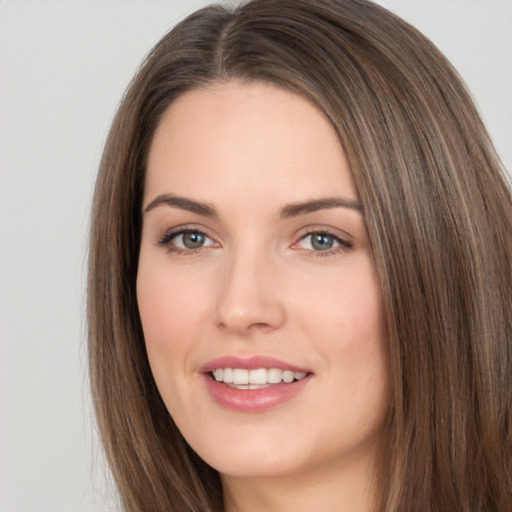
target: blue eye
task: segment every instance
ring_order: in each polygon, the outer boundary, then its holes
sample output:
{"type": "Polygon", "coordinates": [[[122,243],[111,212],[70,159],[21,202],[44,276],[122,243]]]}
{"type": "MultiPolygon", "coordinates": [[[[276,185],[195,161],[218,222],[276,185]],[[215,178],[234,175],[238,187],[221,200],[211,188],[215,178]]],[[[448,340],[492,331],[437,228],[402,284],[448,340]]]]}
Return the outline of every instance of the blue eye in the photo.
{"type": "Polygon", "coordinates": [[[205,241],[208,239],[204,233],[191,231],[187,231],[180,234],[176,236],[173,240],[175,245],[180,246],[184,248],[191,249],[196,249],[205,245],[205,241]]]}
{"type": "Polygon", "coordinates": [[[313,249],[315,250],[322,251],[331,249],[338,243],[333,236],[327,234],[321,233],[316,233],[309,235],[311,240],[310,242],[313,249]]]}
{"type": "Polygon", "coordinates": [[[307,234],[302,237],[296,245],[296,247],[318,253],[323,253],[330,254],[335,253],[341,250],[346,250],[352,248],[354,245],[328,232],[316,231],[307,234]]]}
{"type": "Polygon", "coordinates": [[[167,247],[169,251],[193,251],[205,247],[214,246],[215,242],[204,233],[198,230],[189,229],[185,229],[180,231],[168,233],[160,240],[159,245],[167,247]]]}

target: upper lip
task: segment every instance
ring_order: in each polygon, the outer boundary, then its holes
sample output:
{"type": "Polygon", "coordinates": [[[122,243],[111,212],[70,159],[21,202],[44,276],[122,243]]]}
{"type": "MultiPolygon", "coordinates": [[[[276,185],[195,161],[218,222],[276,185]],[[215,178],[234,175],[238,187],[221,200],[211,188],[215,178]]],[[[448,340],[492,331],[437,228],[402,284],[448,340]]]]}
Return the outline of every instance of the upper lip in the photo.
{"type": "Polygon", "coordinates": [[[267,368],[265,369],[275,368],[297,372],[306,373],[312,373],[308,369],[297,366],[272,357],[264,356],[252,356],[248,357],[230,356],[223,356],[210,361],[205,364],[199,369],[200,373],[208,373],[212,372],[216,369],[223,368],[237,368],[250,370],[252,369],[267,368]]]}

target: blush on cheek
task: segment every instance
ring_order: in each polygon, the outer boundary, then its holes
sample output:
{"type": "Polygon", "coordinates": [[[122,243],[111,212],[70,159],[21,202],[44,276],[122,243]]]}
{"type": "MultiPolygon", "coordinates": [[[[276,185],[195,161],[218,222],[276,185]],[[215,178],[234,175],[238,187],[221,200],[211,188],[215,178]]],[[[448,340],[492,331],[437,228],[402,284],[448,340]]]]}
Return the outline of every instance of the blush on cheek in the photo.
{"type": "Polygon", "coordinates": [[[157,282],[154,287],[151,280],[146,279],[143,275],[138,277],[137,286],[137,299],[140,317],[144,334],[146,345],[156,347],[160,345],[165,345],[167,327],[166,312],[168,313],[168,305],[157,282]]]}

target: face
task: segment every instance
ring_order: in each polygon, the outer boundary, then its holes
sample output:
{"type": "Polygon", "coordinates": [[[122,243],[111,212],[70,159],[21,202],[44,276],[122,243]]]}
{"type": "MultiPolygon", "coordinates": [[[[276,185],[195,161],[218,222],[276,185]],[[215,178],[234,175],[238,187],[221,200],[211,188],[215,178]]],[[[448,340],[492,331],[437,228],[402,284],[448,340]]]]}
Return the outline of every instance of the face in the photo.
{"type": "Polygon", "coordinates": [[[188,92],[172,104],[163,118],[150,148],[143,206],[143,226],[137,284],[137,296],[149,360],[158,389],[174,421],[193,449],[209,464],[229,477],[300,476],[357,465],[372,466],[389,401],[388,371],[379,290],[361,209],[344,153],[331,125],[315,107],[301,98],[269,85],[226,83],[188,92]]]}

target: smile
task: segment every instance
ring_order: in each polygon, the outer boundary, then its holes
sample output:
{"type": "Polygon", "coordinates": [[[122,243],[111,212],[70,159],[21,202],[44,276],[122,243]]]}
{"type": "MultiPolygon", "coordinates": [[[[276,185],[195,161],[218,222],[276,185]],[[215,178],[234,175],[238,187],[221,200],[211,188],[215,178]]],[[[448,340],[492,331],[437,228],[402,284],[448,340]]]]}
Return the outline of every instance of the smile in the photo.
{"type": "Polygon", "coordinates": [[[202,366],[199,370],[208,393],[215,403],[225,409],[242,413],[263,413],[290,402],[307,389],[314,378],[314,373],[309,369],[270,357],[262,356],[243,357],[225,356],[211,361],[202,366]]]}
{"type": "Polygon", "coordinates": [[[264,368],[253,369],[233,368],[218,368],[213,371],[212,375],[215,381],[224,383],[233,388],[240,389],[262,389],[269,386],[279,384],[282,382],[289,384],[295,381],[298,381],[306,377],[307,372],[297,372],[289,370],[283,370],[279,368],[272,368],[268,369],[264,368]]]}

